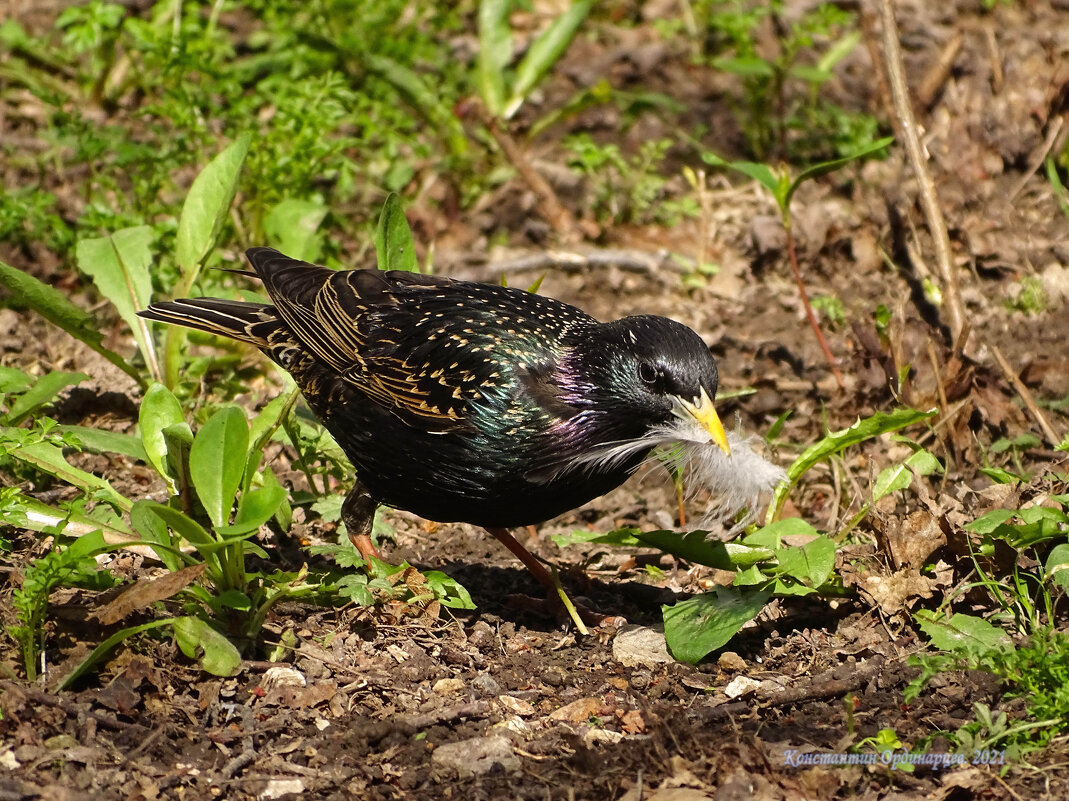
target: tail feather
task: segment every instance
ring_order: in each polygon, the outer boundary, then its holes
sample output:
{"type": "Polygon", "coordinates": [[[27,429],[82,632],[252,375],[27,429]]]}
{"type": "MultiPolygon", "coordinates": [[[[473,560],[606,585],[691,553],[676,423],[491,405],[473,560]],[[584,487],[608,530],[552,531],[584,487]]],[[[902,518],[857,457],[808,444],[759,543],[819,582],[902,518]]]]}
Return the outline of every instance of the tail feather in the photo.
{"type": "Polygon", "coordinates": [[[276,309],[271,305],[210,298],[193,298],[153,303],[146,310],[139,312],[139,316],[152,320],[191,328],[248,343],[262,349],[269,347],[270,336],[282,324],[276,309]]]}

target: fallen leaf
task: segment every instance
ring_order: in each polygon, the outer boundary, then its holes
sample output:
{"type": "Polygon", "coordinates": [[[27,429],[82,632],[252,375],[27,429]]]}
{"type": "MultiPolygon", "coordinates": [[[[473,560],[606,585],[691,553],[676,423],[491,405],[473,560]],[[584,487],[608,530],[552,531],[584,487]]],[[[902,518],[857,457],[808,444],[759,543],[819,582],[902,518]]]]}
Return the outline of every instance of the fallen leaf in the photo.
{"type": "Polygon", "coordinates": [[[169,572],[156,579],[143,579],[136,582],[128,589],[108,603],[90,613],[90,617],[98,620],[105,625],[110,625],[120,621],[129,615],[158,601],[172,597],[195,581],[207,569],[205,562],[183,568],[175,572],[169,572]]]}

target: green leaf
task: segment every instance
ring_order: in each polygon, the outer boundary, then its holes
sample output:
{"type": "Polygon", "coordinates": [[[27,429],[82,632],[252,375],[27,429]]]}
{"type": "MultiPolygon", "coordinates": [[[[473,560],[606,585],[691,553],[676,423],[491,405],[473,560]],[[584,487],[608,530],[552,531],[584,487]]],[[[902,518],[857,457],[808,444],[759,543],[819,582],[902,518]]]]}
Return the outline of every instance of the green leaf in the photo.
{"type": "Polygon", "coordinates": [[[29,416],[48,404],[64,389],[69,386],[75,385],[89,378],[87,374],[80,372],[51,371],[41,377],[28,389],[21,394],[10,407],[7,421],[9,425],[16,426],[29,416]]]}
{"type": "Polygon", "coordinates": [[[151,506],[152,502],[145,500],[139,500],[133,506],[130,513],[131,523],[139,535],[150,544],[154,543],[167,547],[154,548],[157,557],[170,571],[175,572],[182,568],[184,563],[181,557],[174,551],[175,545],[168,531],[168,526],[162,517],[154,512],[151,506]]]}
{"type": "Polygon", "coordinates": [[[177,509],[152,501],[142,501],[145,509],[152,512],[165,522],[170,529],[187,542],[194,546],[200,556],[208,566],[211,580],[218,584],[222,579],[222,567],[217,553],[217,549],[212,547],[216,543],[204,528],[198,523],[177,509]]]}
{"type": "Polygon", "coordinates": [[[670,606],[662,607],[664,617],[666,640],[671,653],[679,660],[695,664],[712,651],[726,644],[743,626],[760,612],[771,595],[763,589],[721,587],[713,591],[670,606]]]}
{"type": "Polygon", "coordinates": [[[774,77],[775,69],[771,63],[754,55],[753,57],[723,57],[714,59],[712,63],[714,68],[742,77],[774,77]]]}
{"type": "Polygon", "coordinates": [[[468,591],[458,582],[453,578],[439,571],[426,571],[424,575],[428,588],[442,605],[449,608],[462,609],[475,609],[476,607],[468,591]]]}
{"type": "Polygon", "coordinates": [[[183,411],[179,402],[167,387],[160,383],[153,383],[145,393],[139,411],[139,424],[142,441],[148,461],[167,482],[171,495],[178,493],[178,475],[175,467],[168,458],[168,443],[164,431],[171,426],[184,426],[191,443],[193,434],[185,420],[183,411]]]}
{"type": "Polygon", "coordinates": [[[195,435],[190,454],[190,478],[213,525],[217,528],[224,526],[228,523],[235,499],[244,475],[249,444],[249,432],[244,410],[234,405],[222,406],[195,435]]]}
{"type": "Polygon", "coordinates": [[[379,270],[398,270],[418,272],[418,262],[416,258],[415,245],[411,230],[404,213],[402,201],[397,194],[391,193],[387,198],[382,209],[375,233],[375,243],[379,270]]]}
{"type": "Polygon", "coordinates": [[[322,233],[319,228],[330,209],[319,202],[292,198],[288,198],[273,206],[266,215],[263,222],[264,233],[270,246],[282,251],[292,258],[313,262],[319,259],[322,249],[322,233]]]}
{"type": "Polygon", "coordinates": [[[798,174],[791,184],[783,200],[783,207],[788,206],[794,193],[801,184],[808,180],[827,174],[836,170],[852,161],[858,160],[882,150],[886,148],[894,141],[894,137],[886,137],[863,146],[852,152],[840,158],[810,166],[798,174]]]}
{"type": "Polygon", "coordinates": [[[513,5],[512,0],[480,0],[478,11],[478,34],[479,38],[478,71],[479,90],[484,104],[492,116],[501,117],[505,108],[505,70],[511,62],[513,54],[512,33],[509,23],[509,14],[513,5]]]}
{"type": "Polygon", "coordinates": [[[16,301],[29,307],[46,319],[86,345],[116,366],[143,386],[145,382],[139,371],[120,355],[104,346],[99,324],[88,314],[69,300],[64,294],[28,274],[0,262],[0,285],[6,288],[14,297],[16,301]]]}
{"type": "Polygon", "coordinates": [[[1061,544],[1056,546],[1050,551],[1045,566],[1045,574],[1054,584],[1069,592],[1069,544],[1061,544]]]}
{"type": "Polygon", "coordinates": [[[708,532],[699,530],[686,533],[665,530],[636,533],[635,538],[645,545],[656,548],[688,561],[709,566],[723,570],[733,570],[744,569],[760,562],[773,559],[773,552],[766,548],[756,548],[736,543],[725,543],[718,540],[708,538],[708,532]]]}
{"type": "Polygon", "coordinates": [[[210,161],[195,179],[185,200],[179,221],[176,239],[176,260],[183,274],[180,296],[187,295],[206,258],[213,248],[225,221],[237,190],[240,172],[252,138],[246,134],[238,138],[210,161]]]}
{"type": "Polygon", "coordinates": [[[534,40],[517,68],[510,99],[503,109],[504,119],[511,119],[533,89],[556,63],[567,49],[577,32],[579,27],[588,15],[593,4],[591,0],[575,0],[567,10],[554,20],[547,29],[534,40]]]}
{"type": "Polygon", "coordinates": [[[233,525],[217,527],[217,533],[224,535],[238,535],[256,531],[273,516],[287,496],[286,490],[282,486],[275,485],[258,489],[243,493],[240,500],[233,525]]]}
{"type": "Polygon", "coordinates": [[[833,573],[835,565],[836,544],[829,538],[822,535],[801,546],[786,546],[775,550],[778,563],[776,571],[778,577],[788,576],[792,579],[814,589],[824,584],[833,573]]]}
{"type": "Polygon", "coordinates": [[[147,461],[147,456],[140,438],[132,435],[101,429],[77,425],[58,425],[51,430],[76,440],[79,450],[94,453],[112,453],[121,454],[143,462],[147,461]]]}
{"type": "Polygon", "coordinates": [[[204,670],[213,675],[226,677],[234,675],[240,666],[241,658],[237,649],[226,637],[200,618],[189,616],[174,619],[173,624],[177,645],[187,657],[196,659],[204,670]]]}
{"type": "Polygon", "coordinates": [[[127,540],[133,535],[120,519],[113,519],[105,523],[88,515],[70,510],[61,510],[27,496],[15,488],[0,489],[0,519],[6,525],[43,533],[53,533],[62,525],[61,533],[65,536],[74,537],[83,537],[94,532],[100,532],[112,542],[127,540]]]}
{"type": "Polygon", "coordinates": [[[122,511],[128,511],[134,503],[116,491],[106,479],[74,467],[68,463],[60,448],[48,442],[36,442],[10,451],[9,455],[81,490],[88,495],[98,495],[122,511]]]}
{"type": "Polygon", "coordinates": [[[568,534],[551,536],[552,541],[560,547],[564,547],[588,543],[605,544],[617,546],[642,547],[643,543],[637,538],[639,530],[635,528],[622,528],[606,533],[601,533],[583,529],[575,530],[568,534]]]}
{"type": "Polygon", "coordinates": [[[957,613],[948,620],[944,619],[931,610],[919,610],[915,616],[919,626],[929,637],[936,648],[978,658],[982,658],[992,652],[1009,652],[1013,650],[1013,644],[1002,630],[985,620],[969,615],[957,613]]]}
{"type": "Polygon", "coordinates": [[[167,618],[146,623],[122,629],[112,634],[94,648],[92,652],[81,661],[59,684],[58,688],[61,692],[70,689],[78,679],[85,675],[91,668],[109,654],[115,646],[132,636],[142,632],[172,625],[175,619],[167,618]]]}
{"type": "Polygon", "coordinates": [[[927,451],[923,450],[918,450],[900,464],[890,466],[881,471],[877,478],[872,491],[873,502],[877,501],[891,493],[908,488],[912,481],[914,475],[926,476],[942,471],[942,465],[937,458],[927,451]]]}
{"type": "Polygon", "coordinates": [[[13,367],[0,366],[0,393],[23,393],[30,389],[34,384],[36,379],[20,370],[13,367]]]}
{"type": "Polygon", "coordinates": [[[710,151],[702,151],[702,160],[713,166],[724,167],[741,173],[761,183],[767,189],[775,195],[781,182],[781,176],[776,174],[771,168],[764,164],[746,161],[727,161],[718,155],[710,151]]]}
{"type": "Polygon", "coordinates": [[[775,521],[748,535],[743,538],[743,543],[748,546],[775,549],[783,547],[782,538],[789,536],[819,536],[820,532],[802,518],[792,517],[775,521]]]}
{"type": "Polygon", "coordinates": [[[113,303],[122,319],[131,329],[139,348],[154,379],[160,380],[160,370],[147,320],[138,316],[137,312],[146,308],[150,303],[152,287],[149,268],[153,261],[152,247],[157,236],[150,226],[144,225],[119,230],[109,236],[79,240],[76,246],[76,257],[79,270],[90,276],[102,295],[113,303]]]}
{"type": "Polygon", "coordinates": [[[778,485],[773,494],[773,502],[769,508],[769,520],[774,519],[793,486],[808,470],[848,447],[919,422],[936,414],[938,410],[920,411],[903,407],[890,413],[879,412],[844,429],[827,434],[823,439],[806,449],[787,470],[787,481],[778,485]]]}

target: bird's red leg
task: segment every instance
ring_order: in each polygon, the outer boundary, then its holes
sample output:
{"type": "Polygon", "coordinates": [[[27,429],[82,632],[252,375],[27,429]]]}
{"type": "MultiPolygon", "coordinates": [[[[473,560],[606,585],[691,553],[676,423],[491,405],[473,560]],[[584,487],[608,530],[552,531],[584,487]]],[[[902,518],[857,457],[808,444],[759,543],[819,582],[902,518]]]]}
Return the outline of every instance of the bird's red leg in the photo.
{"type": "Polygon", "coordinates": [[[358,481],[353,487],[342,504],[341,513],[341,520],[345,523],[348,535],[353,545],[367,562],[372,556],[381,560],[381,556],[371,539],[371,535],[377,503],[358,481]]]}
{"type": "Polygon", "coordinates": [[[527,568],[536,579],[547,591],[552,598],[557,596],[557,585],[547,568],[505,528],[491,528],[487,527],[487,531],[513,553],[527,568]]]}

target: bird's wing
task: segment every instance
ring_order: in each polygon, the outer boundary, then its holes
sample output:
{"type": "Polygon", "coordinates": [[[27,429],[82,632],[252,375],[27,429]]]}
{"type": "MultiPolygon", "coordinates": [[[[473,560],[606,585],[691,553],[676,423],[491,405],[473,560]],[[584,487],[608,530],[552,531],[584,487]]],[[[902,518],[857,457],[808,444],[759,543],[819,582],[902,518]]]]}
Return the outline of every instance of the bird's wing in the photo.
{"type": "Polygon", "coordinates": [[[347,383],[409,423],[429,431],[443,433],[471,427],[474,406],[483,413],[504,412],[512,394],[533,388],[531,399],[556,415],[567,413],[556,400],[551,376],[557,354],[547,342],[558,323],[545,321],[544,305],[558,303],[521,292],[438,277],[391,271],[362,270],[338,272],[292,260],[274,251],[255,249],[250,258],[280,313],[299,340],[347,383]]]}

